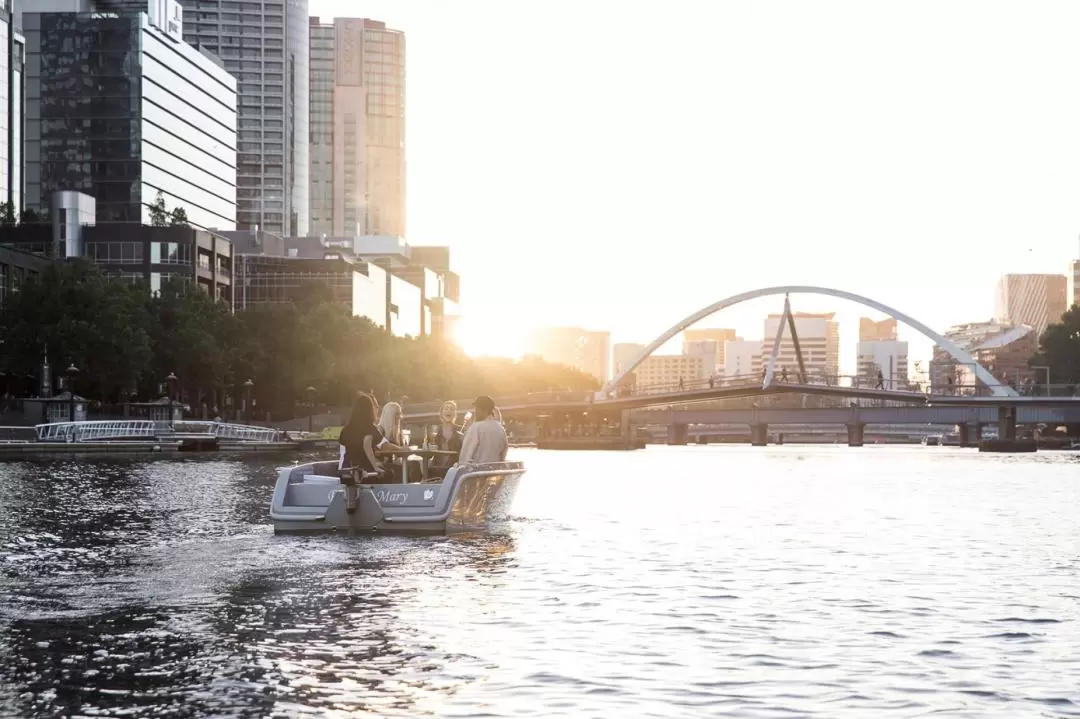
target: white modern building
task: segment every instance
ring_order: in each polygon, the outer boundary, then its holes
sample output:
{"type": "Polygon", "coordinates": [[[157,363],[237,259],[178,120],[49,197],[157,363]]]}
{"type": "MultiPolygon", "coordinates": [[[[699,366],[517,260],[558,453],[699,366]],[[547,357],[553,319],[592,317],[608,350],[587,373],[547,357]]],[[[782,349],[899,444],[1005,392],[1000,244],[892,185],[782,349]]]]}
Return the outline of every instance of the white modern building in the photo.
{"type": "Polygon", "coordinates": [[[0,8],[0,202],[11,202],[12,213],[17,220],[23,207],[23,161],[24,85],[23,81],[25,52],[25,39],[14,27],[11,3],[4,3],[5,7],[0,8]]]}
{"type": "Polygon", "coordinates": [[[683,348],[683,354],[687,356],[702,358],[702,369],[706,377],[713,376],[722,371],[723,366],[722,347],[715,339],[684,341],[683,348]]]}
{"type": "Polygon", "coordinates": [[[736,339],[724,342],[724,353],[723,374],[725,382],[730,382],[739,378],[756,377],[760,374],[763,342],[759,340],[750,340],[736,339]]]}
{"type": "Polygon", "coordinates": [[[635,371],[635,393],[663,393],[677,390],[681,382],[684,387],[700,386],[701,382],[713,375],[716,355],[704,354],[692,354],[662,355],[654,354],[643,361],[635,371]]]}
{"type": "Polygon", "coordinates": [[[692,328],[683,331],[683,353],[687,354],[690,347],[696,343],[711,341],[715,343],[717,358],[718,369],[722,370],[725,359],[724,350],[724,345],[728,341],[737,339],[735,330],[726,328],[692,328]]]}
{"type": "Polygon", "coordinates": [[[531,332],[528,338],[526,354],[537,356],[546,361],[568,365],[593,376],[603,383],[609,378],[610,336],[608,332],[587,330],[579,327],[548,327],[537,329],[531,332]]]}
{"type": "MultiPolygon", "coordinates": [[[[839,326],[834,313],[793,313],[800,348],[809,381],[828,380],[835,383],[839,374],[839,326]]],[[[791,333],[785,321],[775,369],[778,376],[786,367],[789,378],[795,378],[799,366],[791,333]]],[[[762,364],[767,366],[773,351],[777,330],[783,318],[782,314],[771,314],[765,321],[765,334],[762,349],[762,364]]]]}
{"type": "Polygon", "coordinates": [[[644,350],[647,345],[636,343],[617,343],[613,346],[612,355],[612,369],[613,377],[619,375],[625,370],[630,367],[633,362],[644,350]]]}
{"type": "Polygon", "coordinates": [[[858,375],[863,386],[876,386],[880,372],[885,389],[905,389],[908,383],[908,342],[896,340],[873,340],[859,342],[857,346],[858,362],[858,375]]]}

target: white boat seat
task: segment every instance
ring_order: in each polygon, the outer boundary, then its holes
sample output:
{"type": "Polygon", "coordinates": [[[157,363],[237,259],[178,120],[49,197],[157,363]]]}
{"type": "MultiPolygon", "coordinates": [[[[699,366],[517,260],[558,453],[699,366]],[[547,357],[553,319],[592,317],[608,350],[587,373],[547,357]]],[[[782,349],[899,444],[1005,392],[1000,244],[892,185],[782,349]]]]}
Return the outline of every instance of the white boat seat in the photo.
{"type": "Polygon", "coordinates": [[[307,475],[303,477],[303,482],[314,484],[339,484],[341,480],[338,476],[313,475],[307,475]]]}

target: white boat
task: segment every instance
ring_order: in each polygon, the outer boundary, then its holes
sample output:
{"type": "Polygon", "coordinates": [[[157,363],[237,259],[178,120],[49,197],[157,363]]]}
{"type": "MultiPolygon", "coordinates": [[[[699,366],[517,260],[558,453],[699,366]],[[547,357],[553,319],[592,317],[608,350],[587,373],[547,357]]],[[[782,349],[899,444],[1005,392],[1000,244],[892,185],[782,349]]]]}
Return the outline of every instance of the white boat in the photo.
{"type": "Polygon", "coordinates": [[[441,479],[414,482],[368,484],[375,476],[339,470],[338,461],[326,461],[279,468],[270,511],[276,533],[302,532],[389,533],[403,534],[424,533],[446,533],[476,530],[508,517],[519,482],[526,469],[522,462],[505,462],[451,467],[441,479]]]}

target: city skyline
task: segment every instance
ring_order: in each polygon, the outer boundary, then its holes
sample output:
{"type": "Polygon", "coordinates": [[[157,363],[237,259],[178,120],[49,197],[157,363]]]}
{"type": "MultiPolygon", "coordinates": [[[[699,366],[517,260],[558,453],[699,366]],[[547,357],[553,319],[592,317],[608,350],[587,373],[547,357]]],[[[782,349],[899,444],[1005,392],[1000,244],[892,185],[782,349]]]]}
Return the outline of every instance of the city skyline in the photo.
{"type": "MultiPolygon", "coordinates": [[[[864,294],[900,309],[939,330],[991,314],[986,293],[1003,273],[1064,273],[1074,257],[1080,222],[1074,207],[1080,184],[1072,169],[1080,162],[1080,101],[1061,91],[1080,56],[1064,29],[1080,22],[1080,9],[1058,2],[1018,17],[999,4],[968,4],[893,12],[848,2],[820,4],[772,14],[766,2],[743,10],[675,3],[661,16],[559,4],[513,7],[491,3],[395,3],[373,0],[362,11],[409,36],[409,241],[452,243],[463,275],[491,277],[464,290],[465,345],[474,352],[515,355],[528,333],[522,317],[547,325],[581,325],[609,329],[614,342],[639,340],[724,295],[785,282],[825,285],[864,294]],[[645,59],[634,39],[648,35],[660,20],[681,33],[670,57],[645,59]],[[644,155],[625,151],[669,125],[678,116],[679,131],[664,141],[664,152],[644,155]],[[950,41],[974,15],[984,28],[963,57],[950,41]],[[640,82],[662,80],[670,91],[661,105],[640,105],[640,82]],[[590,279],[570,293],[550,279],[575,266],[590,279]],[[649,247],[662,247],[677,273],[636,260],[649,247]],[[603,59],[590,56],[595,35],[612,36],[603,59]],[[753,81],[732,70],[744,61],[754,63],[753,81]],[[572,122],[560,109],[569,104],[583,108],[572,122]],[[919,62],[907,61],[912,42],[920,47],[919,62]],[[1038,135],[1012,131],[1031,123],[1038,135]]],[[[763,312],[750,307],[733,309],[719,321],[744,333],[763,312]]],[[[358,14],[346,3],[314,1],[309,12],[324,18],[358,14]]],[[[911,337],[913,355],[928,355],[930,345],[911,337]]]]}
{"type": "MultiPolygon", "coordinates": [[[[849,313],[792,311],[798,324],[823,319],[830,328],[827,332],[810,331],[818,342],[829,336],[830,369],[817,368],[827,374],[875,376],[879,368],[889,380],[898,382],[928,377],[931,362],[940,356],[940,349],[931,338],[893,317],[872,311],[859,303],[840,300],[858,309],[849,313]],[[912,344],[920,349],[913,352],[909,349],[912,344]]],[[[1028,328],[1027,342],[1036,341],[1046,325],[1059,321],[1062,307],[1068,307],[1066,275],[1007,274],[1001,276],[993,292],[993,312],[986,316],[934,330],[945,338],[958,331],[963,335],[972,326],[996,327],[1000,331],[1028,328]]],[[[741,331],[718,322],[726,314],[722,311],[701,319],[664,343],[651,354],[658,360],[642,370],[661,383],[685,370],[675,360],[702,353],[704,345],[711,343],[718,375],[724,374],[726,344],[731,342],[741,355],[750,351],[743,345],[757,345],[754,371],[771,351],[780,314],[772,311],[765,315],[764,332],[741,331]]],[[[566,332],[582,334],[606,334],[609,338],[610,377],[614,377],[655,338],[638,336],[615,342],[605,330],[584,330],[577,326],[549,326],[530,328],[530,337],[543,332],[566,332]]],[[[780,365],[794,364],[793,347],[785,329],[780,365]]],[[[561,356],[544,356],[532,341],[520,355],[534,354],[550,360],[575,365],[561,356]]],[[[807,298],[835,306],[836,298],[808,293],[796,296],[801,307],[807,298]]],[[[710,373],[701,366],[691,373],[706,378],[710,373]]],[[[749,302],[777,302],[778,298],[773,296],[749,302]]],[[[807,362],[814,362],[812,349],[807,362]]],[[[801,338],[806,329],[798,329],[801,338]]]]}

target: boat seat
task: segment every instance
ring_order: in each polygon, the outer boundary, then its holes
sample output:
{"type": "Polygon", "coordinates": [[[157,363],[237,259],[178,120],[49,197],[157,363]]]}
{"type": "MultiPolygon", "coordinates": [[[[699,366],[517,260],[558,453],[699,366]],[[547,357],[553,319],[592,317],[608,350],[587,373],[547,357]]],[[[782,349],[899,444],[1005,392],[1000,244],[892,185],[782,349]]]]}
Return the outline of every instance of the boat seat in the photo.
{"type": "Polygon", "coordinates": [[[336,476],[331,476],[312,474],[303,476],[303,482],[313,484],[340,484],[340,478],[336,476]]]}

